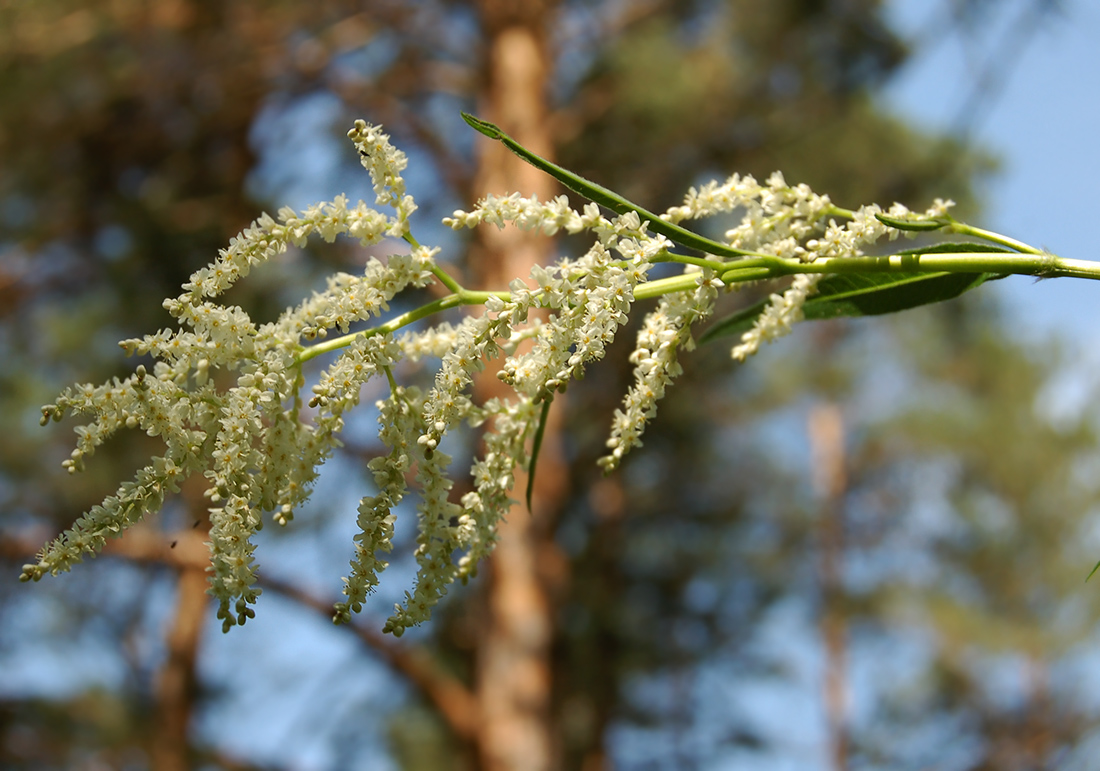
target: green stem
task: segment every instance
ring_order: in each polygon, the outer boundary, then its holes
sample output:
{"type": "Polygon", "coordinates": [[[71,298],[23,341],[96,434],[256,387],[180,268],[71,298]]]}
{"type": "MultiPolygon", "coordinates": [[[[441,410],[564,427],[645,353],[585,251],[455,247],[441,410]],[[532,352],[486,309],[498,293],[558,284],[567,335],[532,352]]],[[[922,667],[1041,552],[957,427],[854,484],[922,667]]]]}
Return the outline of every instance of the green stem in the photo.
{"type": "Polygon", "coordinates": [[[389,366],[384,366],[383,369],[386,376],[388,384],[392,394],[395,398],[400,392],[400,388],[392,372],[392,368],[389,366]]]}
{"type": "MultiPolygon", "coordinates": [[[[666,250],[655,255],[650,261],[654,263],[675,263],[689,265],[694,265],[719,272],[729,268],[731,263],[703,258],[677,254],[666,250]]],[[[624,268],[628,265],[628,261],[621,261],[613,264],[624,268]]],[[[743,266],[744,261],[737,261],[738,268],[743,266]]]]}
{"type": "Polygon", "coordinates": [[[835,216],[850,220],[855,218],[855,211],[832,205],[831,205],[824,211],[822,216],[835,216]]]}
{"type": "Polygon", "coordinates": [[[453,293],[460,295],[466,291],[459,283],[438,265],[433,265],[432,272],[441,283],[453,293]]]}
{"type": "Polygon", "coordinates": [[[489,138],[499,141],[520,158],[558,180],[567,188],[592,201],[621,215],[630,212],[636,213],[643,222],[648,223],[650,231],[660,234],[685,247],[716,255],[735,259],[747,256],[761,256],[754,252],[739,249],[712,240],[662,219],[657,215],[629,201],[613,191],[559,166],[532,152],[505,133],[496,125],[463,112],[462,118],[472,127],[489,138]]]}
{"type": "MultiPolygon", "coordinates": [[[[1005,236],[960,224],[949,226],[956,232],[974,236],[1019,250],[1024,253],[956,252],[825,258],[808,263],[771,256],[752,257],[728,263],[664,253],[658,261],[669,261],[697,265],[719,272],[721,280],[727,285],[804,273],[833,274],[896,272],[903,273],[991,273],[1028,275],[1046,277],[1070,277],[1100,280],[1100,262],[1066,259],[1034,248],[1005,236]]],[[[466,305],[482,305],[493,295],[507,302],[511,296],[509,292],[493,291],[472,291],[459,288],[457,292],[433,301],[370,329],[328,340],[303,350],[298,357],[300,363],[347,346],[359,336],[389,333],[445,310],[466,305]]],[[[644,282],[634,289],[635,300],[644,300],[693,289],[699,277],[694,272],[644,282]]]]}
{"type": "Polygon", "coordinates": [[[634,294],[635,300],[642,300],[651,299],[678,292],[686,291],[696,286],[698,274],[688,273],[647,282],[635,287],[634,294]]]}
{"type": "MultiPolygon", "coordinates": [[[[938,230],[965,235],[1015,250],[1016,253],[966,252],[937,252],[818,259],[808,263],[735,248],[706,238],[665,220],[622,197],[616,193],[532,153],[493,124],[463,112],[464,120],[482,134],[500,142],[523,160],[554,177],[571,190],[619,214],[636,213],[649,229],[685,247],[719,257],[732,258],[734,262],[662,252],[653,262],[677,262],[715,271],[726,285],[803,273],[832,274],[897,272],[944,273],[987,273],[1074,277],[1100,280],[1100,263],[1063,259],[1002,235],[954,221],[948,217],[894,224],[888,216],[878,216],[881,222],[907,230],[938,230]]],[[[468,291],[441,268],[433,265],[432,274],[453,293],[408,312],[374,328],[329,340],[301,352],[299,363],[344,347],[362,335],[388,333],[444,310],[464,305],[484,304],[491,295],[509,300],[510,292],[468,291]]],[[[698,275],[689,273],[647,282],[635,288],[634,298],[641,301],[694,288],[698,275]]],[[[831,205],[821,215],[852,219],[856,212],[831,205]]],[[[416,240],[407,230],[404,239],[415,248],[420,248],[416,240]]]]}
{"type": "Polygon", "coordinates": [[[959,222],[955,222],[943,229],[946,232],[958,233],[978,238],[1028,254],[1043,254],[1043,252],[1027,244],[997,233],[972,226],[959,222]]]}
{"type": "MultiPolygon", "coordinates": [[[[438,265],[433,263],[431,270],[433,274],[448,290],[455,294],[461,295],[465,290],[457,281],[438,265]]],[[[420,248],[420,244],[410,232],[406,231],[403,238],[414,249],[420,248]]]]}
{"type": "Polygon", "coordinates": [[[823,258],[810,263],[801,263],[791,260],[776,274],[819,273],[926,272],[996,273],[1040,276],[1045,277],[1073,277],[1100,280],[1100,262],[1066,259],[1038,251],[1026,254],[976,252],[972,253],[956,252],[832,258],[823,258]]]}
{"type": "Polygon", "coordinates": [[[496,296],[506,301],[511,297],[510,292],[478,291],[463,290],[454,294],[435,300],[372,328],[334,338],[306,348],[298,356],[299,363],[303,363],[319,356],[347,346],[360,337],[394,332],[417,321],[445,310],[466,305],[482,305],[492,296],[496,296]]]}

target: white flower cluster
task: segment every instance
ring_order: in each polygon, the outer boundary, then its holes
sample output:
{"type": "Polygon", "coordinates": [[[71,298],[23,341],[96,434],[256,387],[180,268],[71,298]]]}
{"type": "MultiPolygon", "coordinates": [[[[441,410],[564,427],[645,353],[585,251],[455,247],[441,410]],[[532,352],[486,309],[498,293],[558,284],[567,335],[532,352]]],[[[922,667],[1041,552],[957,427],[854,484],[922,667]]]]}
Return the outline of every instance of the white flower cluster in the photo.
{"type": "MultiPolygon", "coordinates": [[[[360,610],[387,563],[379,555],[392,551],[396,511],[414,485],[418,502],[417,579],[384,628],[395,635],[425,620],[452,582],[470,577],[495,544],[497,526],[510,505],[516,467],[530,469],[530,445],[545,404],[602,356],[630,314],[635,295],[656,259],[668,260],[673,243],[651,232],[634,211],[608,220],[594,203],[575,212],[564,196],[545,203],[515,195],[485,198],[472,212],[458,211],[444,222],[455,229],[508,224],[543,234],[592,232],[595,243],[579,258],[533,269],[528,282],[516,279],[506,292],[480,293],[486,312],[394,337],[395,319],[350,335],[354,324],[379,318],[400,291],[447,278],[435,261],[438,250],[419,246],[409,232],[409,217],[417,208],[402,179],[407,160],[378,128],[358,120],[349,134],[373,180],[377,205],[393,209],[390,215],[340,196],[299,213],[283,208],[276,219],[264,214],[229,244],[212,264],[194,273],[179,296],[163,303],[181,327],[120,343],[127,353],[154,357],[152,372],[142,364],[127,379],[70,388],[43,410],[43,423],[72,412],[90,415],[65,466],[74,474],[118,428],[138,428],[163,439],[167,450],[40,552],[37,561],[22,568],[24,581],[65,571],[161,504],[190,475],[206,477],[210,522],[210,588],[225,629],[245,622],[259,593],[253,539],[266,513],[285,526],[309,495],[320,466],[339,445],[345,414],[359,404],[362,387],[373,378],[386,379],[390,396],[377,402],[380,440],[389,452],[369,461],[376,490],[359,502],[354,551],[334,620],[345,621],[360,610]],[[342,274],[271,323],[257,324],[239,307],[218,304],[215,299],[258,266],[315,233],[328,241],[345,234],[367,245],[398,237],[414,245],[411,251],[369,261],[361,275],[342,274]],[[483,427],[483,450],[470,469],[474,489],[452,501],[451,458],[439,449],[446,435],[462,423],[483,427]],[[498,376],[515,390],[515,398],[476,405],[469,392],[474,376],[494,357],[504,357],[498,376]],[[307,404],[301,396],[309,341],[325,338],[332,329],[345,336],[320,345],[340,354],[320,375],[307,404]],[[440,358],[432,389],[399,386],[394,372],[401,361],[440,358]]],[[[826,220],[832,204],[803,186],[789,187],[778,173],[761,186],[748,176],[690,191],[685,204],[663,215],[670,222],[742,209],[744,221],[726,235],[732,245],[761,254],[805,261],[858,253],[861,245],[894,231],[876,220],[877,207],[861,208],[844,228],[826,220]]],[[[677,353],[694,345],[690,325],[710,314],[722,284],[712,267],[689,267],[679,291],[665,296],[643,322],[631,360],[635,379],[613,421],[603,468],[614,469],[640,439],[668,385],[681,371],[677,353]]],[[[771,306],[733,352],[742,359],[796,322],[817,278],[802,274],[771,306]]],[[[469,302],[467,289],[453,297],[469,302]]]]}
{"type": "Polygon", "coordinates": [[[656,309],[647,315],[637,336],[637,345],[629,360],[634,366],[634,382],[624,398],[624,407],[615,411],[608,446],[611,452],[598,461],[606,473],[615,469],[628,451],[642,444],[641,439],[646,423],[656,415],[658,401],[665,395],[666,386],[683,371],[676,357],[680,349],[692,350],[695,344],[690,331],[691,324],[708,316],[714,306],[721,283],[709,270],[697,270],[697,285],[695,291],[675,294],[662,299],[656,309]]]}
{"type": "Polygon", "coordinates": [[[790,188],[780,172],[774,172],[764,185],[760,185],[752,175],[734,175],[721,184],[716,181],[689,190],[683,206],[670,208],[661,218],[674,223],[739,210],[744,212],[740,226],[725,232],[726,240],[735,247],[787,258],[804,257],[805,251],[799,244],[814,231],[832,206],[828,196],[815,194],[805,183],[790,188]]]}
{"type": "Polygon", "coordinates": [[[455,229],[472,228],[483,223],[493,224],[502,229],[510,221],[522,230],[534,230],[551,237],[562,229],[571,234],[594,228],[597,224],[606,224],[597,205],[588,203],[581,215],[569,207],[567,196],[559,196],[549,203],[540,203],[536,197],[526,198],[516,192],[503,198],[491,194],[485,197],[473,212],[456,211],[451,218],[444,218],[443,223],[455,229]]]}
{"type": "Polygon", "coordinates": [[[200,472],[207,478],[210,507],[211,592],[219,601],[223,628],[245,622],[259,593],[251,537],[262,525],[261,512],[270,510],[281,525],[308,496],[318,467],[337,445],[345,411],[358,403],[360,386],[399,359],[402,349],[387,335],[359,337],[322,376],[312,403],[317,413],[308,420],[299,395],[304,383],[301,364],[302,341],[324,336],[328,329],[347,331],[351,323],[380,315],[393,297],[408,286],[423,286],[433,278],[434,251],[421,248],[380,261],[372,258],[361,276],[337,275],[328,286],[269,324],[257,325],[241,308],[212,301],[259,265],[317,233],[327,240],[346,234],[367,245],[407,233],[407,217],[415,208],[400,176],[406,159],[381,132],[359,121],[350,134],[372,176],[379,201],[393,206],[396,216],[386,216],[360,202],[350,209],[344,195],[299,213],[283,208],[277,220],[264,214],[221,251],[215,262],[193,274],[180,295],[164,304],[182,327],[120,343],[128,354],[152,355],[157,361],[151,373],[142,364],[131,377],[96,387],[87,385],[66,389],[56,403],[43,407],[43,423],[72,412],[92,415],[91,423],[77,428],[78,445],[65,465],[72,472],[82,471],[85,459],[120,427],[139,428],[164,440],[167,450],[40,552],[37,562],[23,566],[24,581],[65,571],[147,513],[156,511],[185,478],[200,472]],[[235,384],[225,388],[214,372],[236,373],[235,384]]]}
{"type": "MultiPolygon", "coordinates": [[[[812,262],[820,258],[863,256],[862,247],[885,236],[892,240],[912,233],[884,225],[875,215],[884,213],[895,219],[910,219],[913,213],[897,202],[886,212],[874,204],[857,209],[843,226],[830,217],[832,204],[828,196],[815,194],[807,185],[788,186],[781,172],[774,172],[763,186],[750,175],[733,175],[723,183],[713,181],[689,191],[682,206],[670,208],[661,218],[672,223],[734,211],[743,211],[741,224],[725,233],[728,243],[737,248],[788,259],[812,262]]],[[[802,306],[814,292],[823,274],[799,274],[782,294],[772,294],[769,305],[730,353],[734,359],[742,361],[757,351],[761,345],[788,334],[794,324],[802,319],[802,306]]],[[[938,199],[920,218],[927,219],[942,217],[955,202],[938,199]]]]}

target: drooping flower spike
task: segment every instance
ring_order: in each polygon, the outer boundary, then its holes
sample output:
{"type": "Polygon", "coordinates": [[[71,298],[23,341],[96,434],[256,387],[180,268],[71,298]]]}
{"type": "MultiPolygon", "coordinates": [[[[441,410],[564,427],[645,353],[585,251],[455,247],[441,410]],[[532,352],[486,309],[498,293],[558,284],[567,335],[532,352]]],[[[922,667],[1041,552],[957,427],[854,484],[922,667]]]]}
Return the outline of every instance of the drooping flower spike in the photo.
{"type": "Polygon", "coordinates": [[[22,570],[23,581],[64,572],[160,506],[191,475],[205,477],[210,521],[210,587],[226,630],[249,619],[260,591],[252,538],[267,517],[286,526],[309,496],[320,466],[338,449],[345,419],[371,380],[383,382],[389,395],[376,401],[382,452],[368,463],[376,489],[361,500],[343,593],[333,612],[339,623],[360,610],[387,565],[398,509],[411,494],[417,502],[416,582],[384,627],[395,635],[425,620],[453,582],[471,577],[494,546],[498,523],[511,506],[516,468],[535,473],[535,457],[549,401],[603,356],[640,301],[660,299],[641,321],[633,353],[634,379],[613,419],[602,468],[610,472],[638,445],[667,388],[682,371],[679,355],[695,346],[694,325],[712,315],[721,292],[744,283],[794,276],[787,288],[712,325],[702,340],[737,337],[731,354],[741,361],[803,319],[890,312],[949,298],[1005,273],[1100,278],[1096,264],[1064,259],[952,219],[943,200],[917,215],[896,204],[885,212],[875,204],[849,211],[776,173],[763,184],[740,174],[689,191],[683,204],[658,216],[526,150],[492,124],[466,115],[469,124],[591,201],[577,212],[563,195],[547,203],[515,194],[491,196],[443,221],[456,230],[481,226],[516,227],[543,235],[591,233],[594,241],[582,255],[540,267],[503,290],[463,289],[437,260],[440,250],[419,245],[410,227],[416,204],[404,185],[405,157],[379,128],[357,120],[349,135],[373,181],[376,208],[338,196],[298,212],[284,207],[275,219],[264,213],[184,285],[180,295],[163,303],[180,326],[120,343],[125,352],[154,358],[128,378],[71,387],[43,409],[43,424],[71,413],[90,416],[65,467],[76,474],[107,438],[124,427],[162,438],[166,449],[48,545],[22,570]],[[349,236],[365,246],[399,238],[409,245],[382,260],[371,257],[360,275],[340,274],[272,322],[256,323],[242,308],[217,303],[218,296],[290,246],[302,246],[315,233],[327,241],[349,236]],[[482,452],[470,466],[472,490],[454,502],[452,460],[440,449],[445,437],[463,423],[483,427],[482,452]],[[980,239],[869,257],[861,250],[870,244],[932,229],[980,239]],[[499,377],[513,389],[512,398],[473,402],[472,379],[493,358],[503,358],[499,377]],[[718,243],[683,227],[684,222],[731,211],[742,213],[741,222],[718,243]],[[384,318],[400,292],[439,282],[450,294],[406,313],[384,318]],[[398,383],[402,362],[439,358],[434,384],[426,391],[398,383]],[[411,330],[409,325],[460,305],[483,309],[460,320],[411,330]],[[305,366],[325,352],[337,354],[305,398],[305,366]],[[680,263],[681,274],[651,280],[655,263],[680,263]]]}

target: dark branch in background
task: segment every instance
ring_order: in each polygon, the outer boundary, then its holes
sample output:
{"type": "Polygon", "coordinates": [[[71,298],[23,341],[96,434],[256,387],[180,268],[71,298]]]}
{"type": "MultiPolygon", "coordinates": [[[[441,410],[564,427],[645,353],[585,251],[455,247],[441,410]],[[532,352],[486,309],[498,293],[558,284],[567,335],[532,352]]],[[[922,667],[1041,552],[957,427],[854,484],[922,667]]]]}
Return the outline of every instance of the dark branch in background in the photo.
{"type": "MultiPolygon", "coordinates": [[[[348,624],[341,627],[348,630],[419,691],[422,697],[436,708],[448,726],[460,740],[468,741],[473,738],[478,719],[478,705],[470,690],[455,677],[441,668],[427,650],[405,644],[396,644],[382,635],[362,626],[348,624]]],[[[204,535],[191,529],[174,533],[160,533],[148,528],[138,528],[128,532],[124,538],[108,542],[102,555],[118,557],[139,564],[165,566],[177,570],[205,570],[210,563],[204,535]]],[[[332,602],[314,596],[288,582],[264,576],[259,582],[265,589],[279,593],[329,619],[333,615],[332,602]]],[[[19,561],[33,557],[41,545],[40,535],[30,534],[24,537],[0,539],[0,558],[19,561]]]]}
{"type": "Polygon", "coordinates": [[[1064,0],[1032,0],[1003,34],[984,64],[980,65],[970,48],[974,28],[987,22],[993,13],[1004,8],[1002,3],[985,3],[980,0],[946,0],[942,14],[936,14],[915,37],[913,47],[925,51],[933,50],[937,43],[949,39],[952,31],[959,38],[971,70],[972,86],[951,123],[951,132],[962,148],[970,147],[974,136],[996,106],[1011,78],[1023,59],[1023,55],[1042,27],[1041,22],[1050,15],[1065,13],[1064,0]]]}
{"type": "MultiPolygon", "coordinates": [[[[448,726],[458,738],[467,741],[474,739],[478,718],[478,704],[470,690],[455,677],[441,668],[426,649],[395,644],[387,637],[364,626],[352,624],[341,625],[354,634],[394,670],[404,676],[439,713],[448,726]]],[[[332,602],[314,596],[291,583],[276,579],[264,578],[259,581],[264,588],[277,592],[329,618],[333,615],[332,602]]]]}
{"type": "Polygon", "coordinates": [[[964,146],[969,145],[970,139],[992,111],[1016,69],[1022,61],[1024,52],[1040,30],[1042,20],[1052,12],[1062,11],[1061,0],[1034,0],[1004,35],[997,48],[975,79],[969,96],[963,103],[953,124],[952,132],[964,146]]]}

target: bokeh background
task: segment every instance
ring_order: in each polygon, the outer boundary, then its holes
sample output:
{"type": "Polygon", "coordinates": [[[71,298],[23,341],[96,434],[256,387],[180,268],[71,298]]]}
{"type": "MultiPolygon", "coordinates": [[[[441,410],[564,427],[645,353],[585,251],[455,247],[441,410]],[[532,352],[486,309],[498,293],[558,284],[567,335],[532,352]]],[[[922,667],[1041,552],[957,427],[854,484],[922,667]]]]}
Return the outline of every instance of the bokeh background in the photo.
{"type": "MultiPolygon", "coordinates": [[[[0,534],[0,768],[21,769],[1093,769],[1100,754],[1100,587],[1084,580],[1099,557],[1096,288],[1083,282],[1005,279],[954,302],[885,319],[809,324],[741,366],[720,342],[692,353],[638,453],[607,479],[595,467],[613,411],[630,380],[631,332],[558,404],[540,504],[520,517],[523,572],[496,563],[447,598],[431,623],[394,641],[376,631],[413,576],[409,522],[380,589],[353,627],[334,628],[328,618],[350,555],[357,500],[371,489],[364,462],[377,450],[369,405],[348,426],[345,450],[328,464],[310,504],[287,529],[265,528],[258,551],[265,589],[253,621],[223,636],[204,597],[202,488],[188,489],[156,517],[71,574],[20,586],[18,568],[43,543],[127,478],[157,444],[133,433],[109,443],[77,478],[63,474],[73,421],[40,429],[38,408],[71,382],[98,382],[131,369],[115,343],[168,325],[161,301],[261,211],[372,193],[344,133],[357,116],[383,125],[410,158],[409,185],[421,207],[413,232],[473,285],[513,269],[506,256],[531,248],[544,258],[585,248],[567,239],[536,247],[450,233],[438,219],[486,193],[532,186],[460,121],[460,109],[482,114],[556,160],[657,211],[677,203],[689,185],[737,171],[807,182],[843,206],[954,197],[962,217],[1070,258],[1094,258],[1100,9],[1087,0],[776,0],[298,2],[9,0],[0,4],[0,534]],[[502,676],[498,661],[515,653],[533,677],[502,676]],[[517,585],[530,600],[517,609],[496,601],[517,585]],[[542,631],[533,649],[507,648],[532,627],[542,631]]],[[[354,271],[367,256],[353,244],[298,249],[250,276],[228,298],[266,321],[336,270],[354,271]]],[[[743,292],[728,299],[728,310],[755,299],[743,292]]]]}

